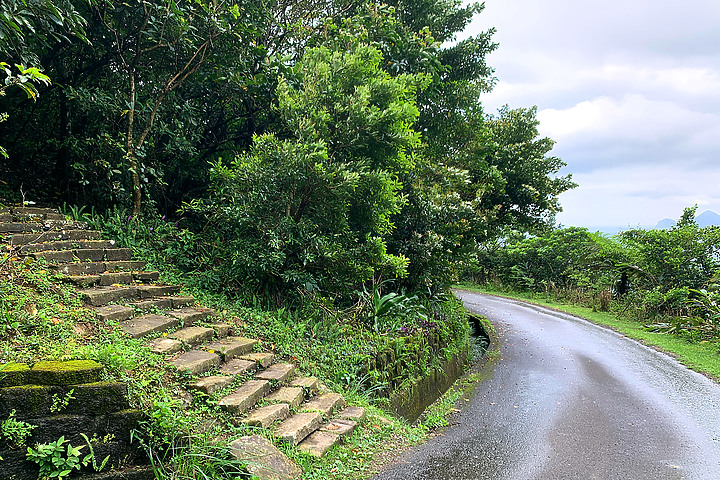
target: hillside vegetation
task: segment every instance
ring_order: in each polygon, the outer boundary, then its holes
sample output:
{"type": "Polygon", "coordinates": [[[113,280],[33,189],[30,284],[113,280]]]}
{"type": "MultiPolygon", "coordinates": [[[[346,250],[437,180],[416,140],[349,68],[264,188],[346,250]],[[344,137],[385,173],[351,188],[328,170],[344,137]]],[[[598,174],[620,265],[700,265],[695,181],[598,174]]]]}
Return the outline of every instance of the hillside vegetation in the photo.
{"type": "MultiPolygon", "coordinates": [[[[706,368],[695,364],[700,370],[717,375],[717,359],[720,354],[720,226],[700,227],[695,220],[696,207],[687,208],[675,226],[665,230],[631,229],[612,238],[575,227],[556,229],[544,235],[510,237],[493,245],[487,244],[473,268],[468,270],[467,279],[503,290],[531,293],[548,300],[575,304],[603,312],[612,312],[622,320],[634,323],[637,329],[674,335],[701,347],[712,359],[706,368]]],[[[677,348],[667,347],[672,352],[677,348]]]]}

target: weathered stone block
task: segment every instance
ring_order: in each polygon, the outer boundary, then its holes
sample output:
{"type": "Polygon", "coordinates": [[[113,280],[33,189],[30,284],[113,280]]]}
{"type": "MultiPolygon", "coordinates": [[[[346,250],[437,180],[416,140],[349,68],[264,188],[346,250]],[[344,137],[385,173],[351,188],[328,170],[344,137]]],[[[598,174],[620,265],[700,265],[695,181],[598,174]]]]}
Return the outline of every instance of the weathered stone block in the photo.
{"type": "Polygon", "coordinates": [[[298,387],[282,387],[270,395],[265,399],[269,402],[282,403],[289,404],[291,408],[295,409],[301,404],[304,398],[304,393],[302,388],[298,387]]]}
{"type": "Polygon", "coordinates": [[[302,451],[316,457],[322,457],[329,449],[340,441],[340,435],[331,432],[321,431],[315,431],[299,444],[298,448],[302,451]]]}
{"type": "Polygon", "coordinates": [[[301,411],[312,411],[320,413],[327,418],[331,416],[334,411],[344,406],[345,402],[344,398],[341,394],[335,393],[325,393],[314,398],[301,407],[301,411]]]}
{"type": "Polygon", "coordinates": [[[50,361],[40,361],[34,364],[29,374],[28,380],[33,383],[39,385],[72,385],[86,383],[98,382],[100,378],[100,373],[104,367],[100,364],[91,360],[75,360],[66,362],[50,361]]]}
{"type": "Polygon", "coordinates": [[[286,363],[273,364],[265,370],[256,374],[256,378],[276,381],[281,383],[290,379],[294,373],[295,369],[294,365],[286,363]]]}
{"type": "Polygon", "coordinates": [[[210,340],[214,335],[214,330],[210,328],[194,326],[190,326],[179,330],[169,335],[170,338],[178,340],[185,344],[193,346],[210,340]]]}
{"type": "Polygon", "coordinates": [[[270,390],[270,385],[268,381],[262,380],[249,380],[239,387],[236,391],[220,400],[219,405],[226,410],[232,413],[237,414],[243,413],[253,407],[257,401],[265,395],[270,390]]]}
{"type": "Polygon", "coordinates": [[[180,291],[180,287],[173,285],[142,285],[137,287],[137,291],[139,292],[140,298],[150,298],[158,296],[165,296],[172,295],[180,291]]]}
{"type": "Polygon", "coordinates": [[[8,387],[27,384],[30,367],[29,365],[22,363],[7,363],[7,364],[0,366],[0,387],[8,387]]]}
{"type": "Polygon", "coordinates": [[[318,430],[339,435],[340,437],[345,438],[350,436],[357,426],[356,422],[348,420],[337,419],[329,422],[323,425],[318,430]]]}
{"type": "Polygon", "coordinates": [[[105,253],[105,259],[110,262],[117,261],[129,261],[132,257],[132,250],[129,248],[113,248],[111,249],[106,249],[104,253],[105,253]]]}
{"type": "Polygon", "coordinates": [[[257,368],[257,363],[248,360],[238,359],[233,359],[223,364],[220,368],[220,373],[233,376],[240,375],[252,372],[257,368]]]}
{"type": "Polygon", "coordinates": [[[250,353],[240,356],[239,358],[252,361],[257,363],[261,368],[266,368],[274,363],[275,359],[274,354],[265,352],[260,352],[256,353],[250,353]]]}
{"type": "Polygon", "coordinates": [[[298,377],[294,379],[288,384],[292,387],[300,387],[304,389],[308,394],[313,394],[317,392],[319,388],[319,382],[317,378],[313,377],[298,377]]]}
{"type": "Polygon", "coordinates": [[[88,275],[102,273],[106,271],[106,267],[104,262],[87,262],[83,263],[76,263],[66,264],[56,267],[56,270],[60,273],[68,275],[88,275]]]}
{"type": "Polygon", "coordinates": [[[179,370],[188,372],[194,375],[200,375],[213,369],[219,366],[221,360],[219,356],[205,351],[197,350],[192,350],[182,354],[175,359],[171,361],[172,365],[179,370]]]}
{"type": "Polygon", "coordinates": [[[257,435],[242,437],[231,444],[232,451],[234,456],[245,464],[248,471],[251,475],[264,480],[292,480],[298,477],[302,474],[302,470],[278,449],[268,440],[257,435]]]}
{"type": "Polygon", "coordinates": [[[188,384],[188,388],[200,391],[208,395],[220,390],[230,385],[233,381],[233,377],[230,376],[214,375],[212,376],[202,377],[188,384]]]}
{"type": "Polygon", "coordinates": [[[274,423],[286,419],[289,415],[290,410],[288,405],[284,403],[279,404],[267,405],[256,409],[242,421],[242,423],[251,426],[258,426],[264,428],[270,427],[274,423]]]}
{"type": "Polygon", "coordinates": [[[71,251],[79,260],[87,262],[103,262],[105,254],[105,249],[94,249],[88,248],[86,249],[76,249],[71,251]]]}
{"type": "MultiPolygon", "coordinates": [[[[146,262],[142,261],[105,261],[108,271],[125,271],[127,272],[144,270],[146,266],[146,262]]],[[[107,255],[108,250],[107,249],[103,252],[107,255]]]]}
{"type": "Polygon", "coordinates": [[[122,329],[134,338],[141,338],[152,333],[161,332],[168,330],[177,326],[179,322],[176,318],[152,314],[147,314],[121,323],[122,329]]]}
{"type": "Polygon", "coordinates": [[[364,421],[366,417],[366,411],[363,407],[347,406],[337,414],[338,419],[351,420],[360,423],[364,421]]]}
{"type": "Polygon", "coordinates": [[[164,337],[156,339],[149,343],[150,350],[154,353],[161,354],[173,354],[181,351],[183,347],[183,343],[181,341],[164,337]]]}
{"type": "MultiPolygon", "coordinates": [[[[203,320],[209,316],[211,312],[215,311],[211,309],[182,308],[180,309],[172,310],[167,312],[167,315],[172,316],[180,320],[184,326],[188,327],[195,323],[203,320]]],[[[166,298],[162,300],[169,301],[171,306],[174,306],[172,298],[166,298]]]]}
{"type": "Polygon", "coordinates": [[[102,287],[80,290],[79,292],[83,301],[87,304],[94,306],[104,306],[111,302],[115,302],[123,300],[134,299],[138,297],[138,291],[137,287],[129,286],[127,287],[102,287]]]}
{"type": "Polygon", "coordinates": [[[94,309],[98,318],[104,321],[123,321],[129,319],[134,315],[135,311],[134,309],[126,306],[118,305],[107,305],[109,306],[98,307],[94,309]]]}
{"type": "Polygon", "coordinates": [[[282,441],[291,445],[296,445],[321,425],[322,417],[320,413],[314,412],[305,412],[295,414],[276,427],[273,435],[282,441]]]}
{"type": "Polygon", "coordinates": [[[100,285],[105,286],[109,286],[115,284],[131,284],[133,281],[133,275],[129,272],[112,272],[108,273],[100,273],[100,285]]]}
{"type": "Polygon", "coordinates": [[[212,350],[221,355],[226,360],[232,359],[248,353],[252,350],[255,344],[257,344],[257,340],[240,337],[226,337],[213,342],[207,343],[203,348],[207,350],[212,350]]]}

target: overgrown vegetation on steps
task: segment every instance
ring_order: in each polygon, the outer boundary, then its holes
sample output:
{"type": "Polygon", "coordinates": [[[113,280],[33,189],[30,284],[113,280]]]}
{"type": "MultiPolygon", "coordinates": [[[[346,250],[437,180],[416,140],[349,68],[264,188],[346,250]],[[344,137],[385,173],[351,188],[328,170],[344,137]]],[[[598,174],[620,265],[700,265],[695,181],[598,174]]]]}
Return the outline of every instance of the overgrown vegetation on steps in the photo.
{"type": "MultiPolygon", "coordinates": [[[[183,391],[185,376],[170,367],[159,357],[149,353],[145,342],[127,337],[116,322],[100,322],[93,311],[84,308],[73,288],[62,282],[64,277],[42,259],[20,258],[3,253],[0,280],[3,326],[1,363],[20,360],[91,358],[104,364],[106,377],[128,382],[133,402],[152,414],[136,437],[147,447],[162,478],[177,478],[185,472],[199,472],[220,478],[240,469],[238,464],[219,440],[227,440],[254,430],[236,424],[232,417],[217,408],[216,401],[228,388],[209,396],[183,391]]],[[[304,310],[288,311],[283,309],[270,313],[244,306],[241,298],[230,299],[221,293],[204,292],[196,287],[195,291],[205,304],[217,305],[223,318],[244,334],[259,337],[276,353],[297,363],[301,370],[318,374],[329,384],[341,390],[350,401],[367,406],[384,404],[386,379],[392,378],[394,387],[399,388],[434,365],[437,356],[449,355],[467,342],[467,322],[460,305],[450,299],[435,305],[404,305],[400,313],[374,309],[373,327],[367,322],[355,322],[324,309],[321,317],[303,317],[304,310]],[[392,348],[397,362],[380,373],[368,368],[367,359],[374,358],[379,350],[392,348]],[[427,321],[428,306],[433,308],[433,322],[427,321]],[[357,377],[362,368],[368,373],[357,377]],[[425,349],[431,343],[435,349],[425,349]]],[[[370,410],[376,413],[369,420],[372,424],[351,438],[350,445],[372,451],[370,445],[389,435],[401,434],[403,444],[421,438],[424,433],[422,425],[411,429],[392,419],[378,420],[384,415],[378,410],[370,410]]],[[[285,450],[309,468],[308,476],[320,471],[332,477],[334,468],[340,478],[349,478],[351,471],[363,472],[371,467],[359,465],[365,456],[341,448],[337,454],[343,460],[328,468],[336,453],[318,463],[291,449],[285,450]]],[[[408,296],[406,302],[418,302],[408,296]]]]}

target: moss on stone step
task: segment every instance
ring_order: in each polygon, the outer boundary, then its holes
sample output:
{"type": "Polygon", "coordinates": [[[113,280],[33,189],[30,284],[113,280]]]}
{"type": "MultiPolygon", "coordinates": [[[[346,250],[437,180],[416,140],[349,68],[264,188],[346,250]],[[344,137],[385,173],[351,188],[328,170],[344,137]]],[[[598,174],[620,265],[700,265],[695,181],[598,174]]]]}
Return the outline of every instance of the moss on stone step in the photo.
{"type": "Polygon", "coordinates": [[[30,372],[28,382],[38,385],[73,385],[77,384],[98,382],[100,378],[100,373],[104,367],[100,364],[91,360],[73,360],[64,362],[56,361],[38,361],[32,368],[30,372]]]}

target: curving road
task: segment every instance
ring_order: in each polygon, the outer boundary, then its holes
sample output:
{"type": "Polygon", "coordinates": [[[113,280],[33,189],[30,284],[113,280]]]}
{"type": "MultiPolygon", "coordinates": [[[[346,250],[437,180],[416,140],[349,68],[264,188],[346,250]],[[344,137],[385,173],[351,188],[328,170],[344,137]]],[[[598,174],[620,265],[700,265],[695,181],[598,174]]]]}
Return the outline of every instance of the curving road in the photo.
{"type": "Polygon", "coordinates": [[[487,316],[496,327],[500,345],[500,360],[491,369],[490,378],[481,383],[463,410],[452,419],[453,425],[429,442],[406,452],[374,480],[480,480],[559,480],[582,479],[663,480],[667,479],[720,480],[720,386],[707,378],[688,370],[673,359],[608,330],[572,316],[519,302],[460,290],[459,295],[471,311],[487,316]]]}

